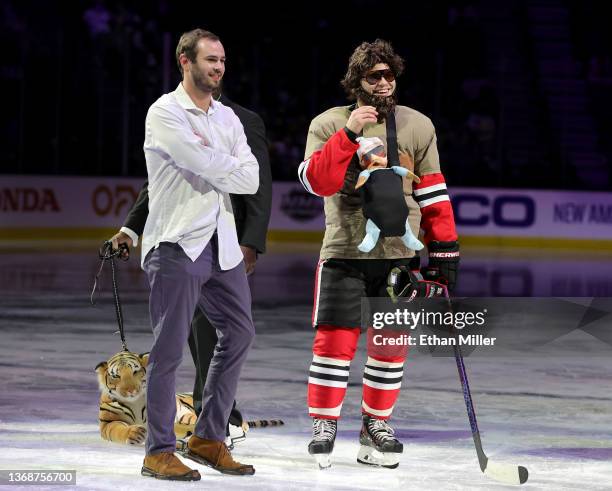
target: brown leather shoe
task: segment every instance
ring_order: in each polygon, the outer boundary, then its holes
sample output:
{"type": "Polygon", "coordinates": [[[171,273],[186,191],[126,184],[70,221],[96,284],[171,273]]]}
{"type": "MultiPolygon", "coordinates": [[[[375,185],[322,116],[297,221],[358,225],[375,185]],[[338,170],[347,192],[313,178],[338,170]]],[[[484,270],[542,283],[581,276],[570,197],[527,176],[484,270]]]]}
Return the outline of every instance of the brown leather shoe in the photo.
{"type": "Polygon", "coordinates": [[[193,460],[201,464],[206,465],[224,474],[239,475],[253,475],[255,472],[254,466],[242,464],[233,459],[227,447],[223,441],[208,440],[193,435],[188,441],[188,448],[184,456],[193,460]]]}
{"type": "Polygon", "coordinates": [[[157,479],[167,480],[188,481],[199,481],[201,477],[198,471],[191,469],[185,465],[171,452],[163,452],[151,455],[146,455],[143,464],[141,471],[141,475],[148,477],[153,477],[157,479]]]}

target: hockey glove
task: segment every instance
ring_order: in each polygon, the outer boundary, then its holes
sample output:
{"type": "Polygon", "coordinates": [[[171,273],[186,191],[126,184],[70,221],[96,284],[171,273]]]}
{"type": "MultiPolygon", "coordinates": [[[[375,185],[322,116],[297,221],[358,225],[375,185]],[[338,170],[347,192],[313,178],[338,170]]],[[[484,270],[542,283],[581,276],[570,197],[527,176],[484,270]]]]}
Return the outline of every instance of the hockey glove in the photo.
{"type": "Polygon", "coordinates": [[[400,297],[406,298],[410,301],[417,297],[426,298],[440,297],[444,295],[445,286],[433,281],[426,281],[421,279],[404,265],[393,268],[390,272],[387,281],[387,292],[395,304],[400,297]]]}
{"type": "Polygon", "coordinates": [[[423,269],[422,273],[425,280],[446,282],[449,292],[453,292],[456,286],[458,273],[458,269],[460,257],[459,244],[457,241],[450,241],[446,242],[436,241],[431,241],[428,246],[429,256],[429,262],[427,267],[423,269]]]}

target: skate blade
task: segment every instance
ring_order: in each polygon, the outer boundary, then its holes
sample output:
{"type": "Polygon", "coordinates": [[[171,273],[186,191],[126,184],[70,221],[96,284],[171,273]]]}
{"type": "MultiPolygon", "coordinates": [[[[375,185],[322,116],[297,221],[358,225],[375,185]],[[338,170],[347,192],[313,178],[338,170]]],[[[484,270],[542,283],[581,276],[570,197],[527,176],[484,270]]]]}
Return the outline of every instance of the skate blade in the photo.
{"type": "Polygon", "coordinates": [[[399,465],[399,454],[395,453],[383,453],[369,446],[361,445],[357,458],[357,462],[366,465],[382,467],[393,469],[397,468],[399,465]]]}
{"type": "Polygon", "coordinates": [[[244,465],[244,464],[237,468],[224,468],[216,465],[206,459],[188,448],[183,456],[198,463],[209,467],[223,474],[234,475],[238,476],[249,475],[254,475],[255,471],[254,467],[250,465],[244,465]]]}
{"type": "Polygon", "coordinates": [[[329,454],[315,454],[312,456],[314,456],[320,470],[323,470],[331,467],[331,455],[329,454]]]}
{"type": "Polygon", "coordinates": [[[176,441],[175,448],[175,452],[181,454],[179,455],[183,455],[187,452],[188,448],[187,444],[187,440],[183,439],[177,439],[176,441]]]}
{"type": "Polygon", "coordinates": [[[234,448],[236,444],[237,445],[245,441],[246,439],[246,433],[242,427],[238,427],[230,424],[229,427],[230,429],[229,434],[224,441],[230,450],[234,448]]]}
{"type": "Polygon", "coordinates": [[[185,474],[181,475],[168,475],[160,474],[148,468],[143,466],[141,470],[141,475],[145,477],[150,477],[161,480],[182,481],[199,481],[201,478],[201,476],[197,470],[192,470],[185,474]]]}

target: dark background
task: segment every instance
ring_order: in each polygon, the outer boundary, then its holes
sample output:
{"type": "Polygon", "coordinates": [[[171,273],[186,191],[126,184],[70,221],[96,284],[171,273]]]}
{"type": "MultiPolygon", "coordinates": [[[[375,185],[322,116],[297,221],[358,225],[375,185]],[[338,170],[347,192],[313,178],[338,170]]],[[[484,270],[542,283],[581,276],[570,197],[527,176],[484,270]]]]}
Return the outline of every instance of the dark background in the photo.
{"type": "Polygon", "coordinates": [[[258,112],[266,122],[275,180],[294,180],[303,152],[309,120],[329,107],[347,103],[339,83],[352,50],[363,40],[389,39],[406,61],[406,71],[397,83],[401,102],[430,116],[436,126],[443,169],[451,185],[565,189],[611,189],[612,135],[612,31],[608,28],[610,9],[605,2],[523,1],[493,2],[311,2],[279,5],[257,1],[248,7],[231,2],[128,2],[114,1],[46,2],[23,0],[1,2],[0,34],[2,50],[0,70],[4,98],[1,121],[1,173],[15,174],[146,176],[142,147],[145,114],[150,104],[164,92],[173,90],[180,79],[173,53],[181,32],[200,26],[220,35],[228,57],[224,92],[238,103],[258,112]]]}

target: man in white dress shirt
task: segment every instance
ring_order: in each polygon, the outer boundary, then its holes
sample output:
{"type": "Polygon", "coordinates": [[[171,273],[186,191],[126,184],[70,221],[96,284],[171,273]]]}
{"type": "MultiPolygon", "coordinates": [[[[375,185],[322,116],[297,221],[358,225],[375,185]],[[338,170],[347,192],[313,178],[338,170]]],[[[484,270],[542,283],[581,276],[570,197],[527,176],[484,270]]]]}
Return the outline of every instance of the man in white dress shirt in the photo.
{"type": "Polygon", "coordinates": [[[213,90],[219,85],[225,70],[225,52],[218,37],[207,31],[197,29],[182,35],[175,53],[184,79],[174,92],[163,95],[149,109],[146,120],[144,149],[149,181],[149,212],[142,239],[142,264],[151,285],[150,312],[155,339],[148,362],[147,389],[148,433],[142,475],[156,478],[188,481],[200,479],[200,474],[186,466],[174,455],[175,375],[182,359],[196,305],[200,306],[218,332],[219,339],[204,388],[202,410],[189,443],[187,457],[227,474],[244,475],[254,474],[254,467],[234,461],[225,444],[226,426],[235,396],[239,375],[254,336],[254,327],[251,316],[251,300],[242,253],[239,246],[229,194],[253,194],[258,190],[259,176],[258,164],[249,147],[240,121],[231,109],[212,98],[213,90]]]}

